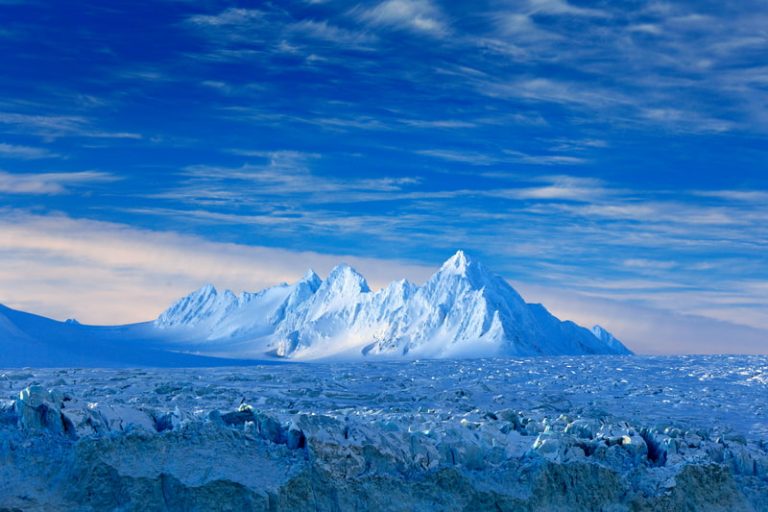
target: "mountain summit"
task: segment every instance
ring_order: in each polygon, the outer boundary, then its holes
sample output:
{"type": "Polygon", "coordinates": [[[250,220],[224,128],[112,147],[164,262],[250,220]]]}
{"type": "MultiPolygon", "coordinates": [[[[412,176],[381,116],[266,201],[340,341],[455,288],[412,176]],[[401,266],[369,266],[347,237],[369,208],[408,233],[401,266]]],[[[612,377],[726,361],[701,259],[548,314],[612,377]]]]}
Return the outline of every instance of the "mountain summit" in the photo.
{"type": "Polygon", "coordinates": [[[219,355],[245,357],[269,355],[286,358],[305,359],[338,358],[465,357],[595,354],[630,354],[629,350],[608,332],[597,326],[593,332],[568,321],[562,322],[540,305],[527,303],[506,281],[459,250],[421,287],[405,281],[397,281],[375,292],[370,289],[364,277],[347,264],[335,267],[324,282],[312,270],[295,285],[282,285],[259,292],[236,297],[229,291],[219,294],[211,287],[205,287],[178,301],[153,323],[170,336],[177,330],[204,342],[196,343],[195,350],[214,349],[219,355]]]}
{"type": "Polygon", "coordinates": [[[278,360],[448,358],[549,355],[629,354],[627,347],[599,325],[589,330],[568,321],[560,321],[539,304],[529,304],[502,278],[460,250],[420,287],[406,280],[395,281],[379,291],[372,291],[364,277],[347,264],[337,265],[324,281],[311,269],[295,284],[280,284],[254,293],[221,291],[209,284],[176,301],[153,322],[119,326],[98,327],[57,321],[0,306],[0,366],[204,366],[258,364],[278,360]]]}

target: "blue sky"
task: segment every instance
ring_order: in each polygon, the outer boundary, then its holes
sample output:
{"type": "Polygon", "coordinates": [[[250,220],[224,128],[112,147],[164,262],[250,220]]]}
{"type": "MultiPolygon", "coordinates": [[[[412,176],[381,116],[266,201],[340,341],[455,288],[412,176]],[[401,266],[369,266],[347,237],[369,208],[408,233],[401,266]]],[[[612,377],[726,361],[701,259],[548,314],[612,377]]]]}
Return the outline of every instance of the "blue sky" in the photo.
{"type": "Polygon", "coordinates": [[[559,0],[440,2],[425,0],[252,2],[178,1],[53,2],[0,0],[0,175],[1,241],[0,302],[57,316],[75,315],[96,322],[134,321],[160,310],[166,300],[202,280],[244,289],[300,275],[310,263],[323,269],[339,258],[358,262],[382,281],[405,274],[417,280],[460,247],[508,278],[531,300],[541,300],[558,314],[584,322],[601,321],[640,351],[728,351],[734,340],[696,342],[719,329],[752,339],[743,350],[768,352],[768,9],[764,2],[582,2],[559,0]],[[677,329],[668,342],[654,341],[655,324],[677,329]],[[635,326],[640,310],[649,315],[642,333],[635,326]],[[131,240],[119,255],[108,249],[131,240]],[[214,257],[231,251],[237,261],[214,257]]]}

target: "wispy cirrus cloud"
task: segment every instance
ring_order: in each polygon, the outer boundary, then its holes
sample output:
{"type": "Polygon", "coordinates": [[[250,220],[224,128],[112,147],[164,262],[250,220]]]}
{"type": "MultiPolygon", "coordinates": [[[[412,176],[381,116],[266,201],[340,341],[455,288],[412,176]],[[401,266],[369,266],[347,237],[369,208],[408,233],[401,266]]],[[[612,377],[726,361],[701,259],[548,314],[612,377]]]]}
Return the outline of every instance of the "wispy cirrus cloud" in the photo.
{"type": "Polygon", "coordinates": [[[384,195],[401,191],[405,188],[419,183],[421,179],[414,177],[367,177],[363,172],[343,178],[318,175],[311,170],[312,163],[322,158],[320,154],[291,151],[269,151],[234,149],[229,152],[249,158],[252,162],[233,167],[202,165],[193,165],[185,168],[186,181],[173,190],[155,195],[156,198],[177,199],[192,203],[215,203],[233,201],[239,204],[261,202],[266,198],[278,200],[301,198],[312,203],[358,202],[384,195]]]}
{"type": "Polygon", "coordinates": [[[286,27],[287,31],[296,37],[322,40],[342,46],[356,48],[360,49],[378,40],[377,36],[373,33],[366,31],[356,30],[352,30],[331,24],[328,20],[303,19],[289,24],[286,27]]]}
{"type": "Polygon", "coordinates": [[[336,24],[327,19],[295,18],[288,10],[265,7],[261,9],[228,8],[214,14],[198,14],[186,18],[185,24],[207,38],[210,44],[220,49],[208,54],[209,58],[231,60],[265,57],[271,53],[289,53],[312,55],[317,59],[323,48],[343,48],[359,50],[368,50],[377,40],[376,34],[368,31],[336,24]]]}
{"type": "Polygon", "coordinates": [[[555,175],[553,176],[543,176],[536,180],[545,182],[543,186],[523,187],[509,191],[509,196],[521,199],[548,200],[564,200],[590,203],[610,195],[616,195],[619,191],[610,188],[600,179],[555,175]]]}
{"type": "Polygon", "coordinates": [[[497,156],[471,151],[460,151],[452,149],[426,149],[422,150],[418,150],[414,153],[421,155],[449,161],[467,164],[475,166],[484,166],[496,164],[502,160],[497,156]]]}
{"type": "Polygon", "coordinates": [[[407,30],[413,32],[441,38],[449,34],[450,30],[446,17],[437,3],[430,0],[386,0],[370,8],[356,8],[352,13],[358,18],[373,25],[407,30]]]}
{"type": "Polygon", "coordinates": [[[365,273],[374,287],[403,276],[423,281],[432,269],[411,263],[307,251],[293,251],[276,248],[212,242],[199,237],[169,232],[140,229],[117,223],[100,222],[57,215],[43,216],[5,209],[0,216],[0,253],[3,263],[0,273],[0,303],[60,318],[76,317],[83,322],[102,324],[146,321],[154,318],[179,297],[209,282],[238,291],[243,290],[254,291],[283,282],[292,282],[300,279],[306,269],[310,267],[325,275],[339,262],[347,262],[365,273]],[[65,294],[59,293],[63,286],[70,291],[65,294]]]}
{"type": "Polygon", "coordinates": [[[609,12],[599,9],[580,7],[574,5],[565,0],[528,0],[529,13],[534,14],[561,15],[591,17],[611,17],[609,12]]]}
{"type": "Polygon", "coordinates": [[[104,139],[142,139],[142,134],[127,132],[103,130],[93,126],[92,121],[82,116],[68,115],[42,115],[13,112],[0,112],[0,125],[6,125],[5,133],[20,133],[27,134],[31,133],[47,139],[54,139],[62,137],[78,137],[104,139]]]}
{"type": "Polygon", "coordinates": [[[91,185],[107,183],[119,180],[121,178],[108,173],[96,171],[62,172],[36,173],[10,173],[0,170],[0,194],[56,195],[69,193],[78,188],[87,187],[91,185]]]}
{"type": "Polygon", "coordinates": [[[752,202],[762,204],[768,204],[768,191],[764,190],[716,190],[704,191],[701,190],[697,191],[693,191],[693,194],[705,197],[715,198],[729,201],[744,202],[752,202]]]}
{"type": "Polygon", "coordinates": [[[536,77],[512,82],[508,84],[500,83],[486,83],[484,92],[490,95],[513,96],[533,100],[576,105],[597,108],[626,103],[630,101],[623,94],[593,86],[587,87],[581,82],[570,82],[536,77]]]}
{"type": "Polygon", "coordinates": [[[714,353],[751,353],[760,354],[765,352],[766,329],[733,322],[733,318],[719,319],[706,315],[688,314],[678,311],[677,306],[696,294],[688,293],[663,304],[643,304],[616,297],[601,297],[573,290],[554,289],[535,283],[524,283],[519,285],[520,292],[529,300],[545,304],[550,311],[562,318],[584,319],[604,326],[613,332],[621,333],[622,341],[640,353],[653,354],[687,353],[691,354],[714,353]]]}
{"type": "Polygon", "coordinates": [[[214,14],[198,14],[188,17],[186,22],[192,25],[206,28],[231,30],[232,28],[237,29],[239,35],[250,29],[258,28],[264,20],[265,12],[260,10],[255,9],[237,8],[231,7],[214,14]]]}
{"type": "Polygon", "coordinates": [[[767,19],[765,13],[754,5],[732,12],[727,20],[696,3],[652,3],[630,8],[623,4],[604,5],[599,8],[585,7],[560,0],[538,0],[494,5],[487,14],[498,29],[477,39],[477,44],[490,51],[510,57],[530,70],[532,76],[521,79],[519,69],[502,79],[476,81],[479,90],[503,97],[518,97],[564,105],[577,109],[588,107],[603,118],[623,124],[654,125],[680,132],[717,132],[743,129],[757,120],[766,129],[763,107],[750,111],[755,105],[764,104],[764,93],[757,84],[764,76],[753,56],[768,49],[768,40],[758,26],[767,19]],[[539,65],[554,66],[556,71],[539,75],[539,65]],[[750,82],[748,76],[756,77],[757,82],[750,82]],[[561,51],[565,43],[570,51],[561,51]]]}
{"type": "Polygon", "coordinates": [[[461,151],[453,149],[427,149],[414,151],[418,154],[452,162],[462,163],[474,166],[488,166],[513,163],[542,166],[563,165],[580,165],[588,162],[587,158],[580,156],[561,154],[530,154],[515,150],[504,149],[496,153],[492,153],[469,151],[461,151]]]}
{"type": "Polygon", "coordinates": [[[476,127],[479,123],[476,121],[441,119],[432,120],[420,119],[403,119],[399,121],[405,125],[420,128],[454,129],[463,129],[476,127]]]}
{"type": "Polygon", "coordinates": [[[46,148],[12,144],[0,143],[0,157],[25,160],[56,158],[61,156],[51,151],[46,148]]]}
{"type": "MultiPolygon", "coordinates": [[[[751,18],[745,8],[726,21],[698,12],[695,5],[601,6],[597,8],[560,0],[535,0],[494,4],[473,14],[488,24],[473,23],[470,32],[461,20],[447,15],[449,5],[429,0],[389,0],[345,11],[323,4],[322,13],[310,17],[267,5],[254,9],[229,8],[218,12],[189,16],[186,25],[205,35],[212,47],[195,57],[227,61],[268,62],[277,72],[286,64],[273,60],[288,54],[302,57],[304,66],[343,68],[346,75],[364,79],[372,69],[367,56],[350,56],[343,52],[350,49],[364,50],[386,63],[394,79],[416,87],[432,74],[422,66],[408,66],[404,56],[391,54],[391,42],[383,44],[387,30],[394,29],[443,38],[451,33],[450,45],[457,50],[448,58],[439,57],[440,69],[455,68],[454,79],[448,82],[436,81],[438,87],[450,86],[454,94],[490,98],[513,105],[523,101],[544,120],[548,105],[557,105],[575,111],[568,124],[604,122],[640,130],[655,126],[672,132],[691,133],[723,133],[757,125],[767,127],[762,86],[766,75],[753,62],[741,65],[738,50],[754,53],[768,48],[768,43],[758,29],[761,13],[751,18]],[[570,51],[561,51],[565,43],[570,51]]],[[[381,129],[388,124],[381,119],[355,124],[349,121],[367,115],[348,116],[341,112],[326,118],[326,126],[344,129],[381,129]]],[[[295,118],[312,120],[306,113],[295,118]]],[[[455,120],[476,125],[477,121],[455,120]]],[[[231,95],[234,87],[225,89],[231,95]]]]}

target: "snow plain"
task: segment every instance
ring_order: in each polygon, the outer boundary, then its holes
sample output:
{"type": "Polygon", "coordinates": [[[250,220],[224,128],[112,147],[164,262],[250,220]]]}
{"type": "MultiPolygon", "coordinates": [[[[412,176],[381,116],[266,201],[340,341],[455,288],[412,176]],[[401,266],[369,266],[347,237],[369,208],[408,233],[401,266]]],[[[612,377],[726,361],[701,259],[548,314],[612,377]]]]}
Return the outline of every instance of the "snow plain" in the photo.
{"type": "Polygon", "coordinates": [[[282,365],[197,369],[0,369],[0,510],[633,510],[768,510],[768,356],[691,356],[685,357],[568,356],[519,358],[282,365]]]}

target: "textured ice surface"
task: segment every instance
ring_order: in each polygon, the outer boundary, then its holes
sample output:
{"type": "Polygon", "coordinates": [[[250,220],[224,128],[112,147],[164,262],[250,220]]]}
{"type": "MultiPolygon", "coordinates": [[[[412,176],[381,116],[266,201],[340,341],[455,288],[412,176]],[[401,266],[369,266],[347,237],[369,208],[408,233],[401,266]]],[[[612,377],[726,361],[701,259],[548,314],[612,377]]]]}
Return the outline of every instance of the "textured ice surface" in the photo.
{"type": "Polygon", "coordinates": [[[128,370],[30,369],[0,371],[0,509],[31,510],[551,510],[768,510],[768,357],[751,356],[643,357],[574,357],[288,365],[239,368],[128,370]]]}

